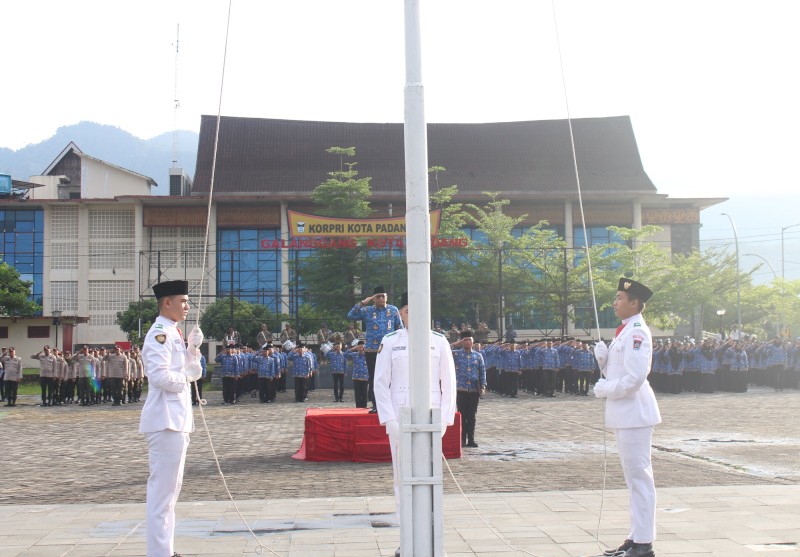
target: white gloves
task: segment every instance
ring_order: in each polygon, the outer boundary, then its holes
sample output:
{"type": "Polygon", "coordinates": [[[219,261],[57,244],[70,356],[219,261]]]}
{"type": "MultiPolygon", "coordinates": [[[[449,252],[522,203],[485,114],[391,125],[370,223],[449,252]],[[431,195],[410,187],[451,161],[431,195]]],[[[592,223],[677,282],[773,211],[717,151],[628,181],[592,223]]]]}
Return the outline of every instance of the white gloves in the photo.
{"type": "Polygon", "coordinates": [[[605,375],[604,370],[608,357],[608,348],[606,344],[602,341],[598,341],[594,348],[594,355],[598,363],[599,367],[604,376],[605,375]]]}
{"type": "Polygon", "coordinates": [[[399,424],[397,420],[389,420],[384,424],[386,429],[387,434],[390,438],[390,442],[395,442],[396,439],[399,443],[399,424]]]}
{"type": "Polygon", "coordinates": [[[606,384],[607,382],[605,378],[600,378],[595,384],[593,388],[594,393],[596,398],[606,398],[607,394],[605,391],[606,384]]]}
{"type": "Polygon", "coordinates": [[[204,336],[199,326],[195,325],[189,334],[187,340],[188,342],[186,364],[184,370],[185,374],[189,382],[198,380],[202,375],[202,368],[200,364],[200,357],[199,346],[201,346],[204,339],[204,336]]]}
{"type": "Polygon", "coordinates": [[[188,360],[184,368],[184,372],[189,382],[196,381],[202,377],[202,368],[200,364],[199,359],[195,359],[191,360],[188,360]]]}
{"type": "Polygon", "coordinates": [[[189,334],[187,339],[188,343],[189,350],[200,348],[199,347],[203,344],[204,336],[199,326],[195,325],[189,334]]]}

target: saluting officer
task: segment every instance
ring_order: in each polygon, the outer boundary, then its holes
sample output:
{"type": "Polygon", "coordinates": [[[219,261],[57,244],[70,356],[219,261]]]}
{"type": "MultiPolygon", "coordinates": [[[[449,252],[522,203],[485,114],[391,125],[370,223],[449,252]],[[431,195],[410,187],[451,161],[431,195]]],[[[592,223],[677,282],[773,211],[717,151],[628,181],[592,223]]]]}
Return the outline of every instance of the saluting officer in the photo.
{"type": "Polygon", "coordinates": [[[51,406],[54,401],[54,389],[56,373],[57,359],[51,352],[50,347],[45,345],[42,351],[30,357],[40,362],[41,407],[51,406]]]}
{"type": "Polygon", "coordinates": [[[12,407],[16,406],[18,384],[21,380],[23,371],[21,358],[16,355],[15,347],[10,347],[6,355],[3,360],[4,374],[4,386],[5,390],[6,406],[12,407]]]}
{"type": "Polygon", "coordinates": [[[123,354],[120,346],[116,346],[113,353],[108,354],[103,358],[107,365],[108,382],[113,400],[113,406],[118,406],[122,404],[123,388],[123,381],[127,380],[129,372],[129,359],[123,354]]]}
{"type": "Polygon", "coordinates": [[[376,286],[373,291],[373,295],[363,300],[354,306],[347,315],[350,320],[363,320],[366,341],[365,346],[365,356],[369,374],[368,389],[368,395],[372,405],[371,413],[377,412],[377,406],[374,391],[374,380],[377,352],[384,336],[401,328],[401,323],[398,308],[387,303],[387,295],[384,286],[376,286]],[[375,301],[373,306],[366,306],[371,301],[375,301]]]}
{"type": "Polygon", "coordinates": [[[607,399],[605,414],[606,425],[615,430],[617,445],[626,483],[630,492],[629,510],[631,526],[630,534],[617,551],[625,551],[624,557],[654,557],[653,544],[656,532],[655,518],[656,496],[651,459],[651,445],[654,426],[662,421],[654,393],[647,379],[651,367],[652,351],[651,333],[642,315],[646,303],[652,295],[652,291],[641,283],[621,277],[613,304],[614,312],[622,321],[615,338],[608,347],[601,341],[595,346],[595,354],[603,376],[594,387],[595,397],[607,399]]]}

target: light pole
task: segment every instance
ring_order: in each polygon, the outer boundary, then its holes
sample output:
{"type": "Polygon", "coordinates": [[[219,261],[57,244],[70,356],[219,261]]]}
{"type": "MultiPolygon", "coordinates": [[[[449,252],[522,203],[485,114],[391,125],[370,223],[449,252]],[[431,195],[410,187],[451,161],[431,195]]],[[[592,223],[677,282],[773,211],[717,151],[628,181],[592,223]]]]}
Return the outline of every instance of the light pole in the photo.
{"type": "Polygon", "coordinates": [[[736,267],[737,302],[737,332],[740,338],[742,334],[741,311],[741,300],[740,277],[740,263],[739,252],[738,233],[733,219],[728,213],[721,213],[722,216],[727,216],[730,221],[733,230],[735,241],[736,267]]]}
{"type": "Polygon", "coordinates": [[[751,253],[742,254],[745,256],[750,256],[757,257],[764,261],[768,266],[773,274],[774,280],[777,281],[777,276],[776,272],[774,268],[768,260],[762,256],[758,254],[751,253]]]}
{"type": "Polygon", "coordinates": [[[720,319],[720,326],[719,331],[722,336],[724,336],[724,316],[726,313],[726,309],[722,308],[716,311],[716,312],[720,319]]]}
{"type": "Polygon", "coordinates": [[[60,318],[62,314],[62,310],[52,310],[53,324],[55,327],[55,338],[54,349],[58,350],[58,328],[60,324],[60,318]]]}
{"type": "Polygon", "coordinates": [[[780,228],[781,230],[781,274],[782,280],[785,280],[785,274],[784,253],[784,232],[789,229],[800,226],[800,223],[780,228]]]}

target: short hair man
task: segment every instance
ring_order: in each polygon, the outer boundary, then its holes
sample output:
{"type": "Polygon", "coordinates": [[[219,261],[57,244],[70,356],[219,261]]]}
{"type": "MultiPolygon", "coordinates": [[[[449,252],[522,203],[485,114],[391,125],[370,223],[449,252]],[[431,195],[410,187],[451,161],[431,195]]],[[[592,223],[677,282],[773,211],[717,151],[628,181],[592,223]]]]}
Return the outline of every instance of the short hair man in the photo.
{"type": "Polygon", "coordinates": [[[642,316],[646,304],[653,292],[641,283],[623,277],[619,281],[618,290],[613,303],[614,313],[623,321],[609,347],[600,341],[595,348],[595,354],[603,377],[594,386],[595,397],[607,399],[605,417],[607,427],[614,429],[620,458],[626,482],[630,492],[629,510],[631,526],[630,534],[617,551],[624,551],[624,557],[654,557],[656,495],[651,460],[651,445],[654,426],[661,422],[660,412],[652,389],[647,379],[650,370],[652,357],[652,336],[642,316]]]}
{"type": "Polygon", "coordinates": [[[175,507],[181,488],[186,454],[189,442],[189,433],[194,430],[190,391],[190,383],[201,376],[199,347],[203,341],[203,334],[196,325],[188,336],[188,348],[184,346],[183,337],[177,325],[187,317],[189,310],[188,281],[170,281],[157,284],[152,288],[158,303],[159,314],[145,337],[142,353],[145,373],[148,379],[149,387],[140,422],[140,432],[145,434],[149,452],[149,471],[146,506],[147,520],[147,556],[174,556],[175,507]]]}
{"type": "Polygon", "coordinates": [[[388,303],[387,293],[383,286],[376,286],[373,291],[373,295],[356,304],[350,311],[347,317],[352,320],[362,320],[364,324],[365,338],[365,357],[369,373],[368,390],[368,396],[372,403],[371,413],[377,412],[377,401],[374,392],[374,379],[378,349],[384,336],[401,328],[401,320],[398,308],[388,303]],[[368,305],[372,300],[373,306],[368,305]]]}

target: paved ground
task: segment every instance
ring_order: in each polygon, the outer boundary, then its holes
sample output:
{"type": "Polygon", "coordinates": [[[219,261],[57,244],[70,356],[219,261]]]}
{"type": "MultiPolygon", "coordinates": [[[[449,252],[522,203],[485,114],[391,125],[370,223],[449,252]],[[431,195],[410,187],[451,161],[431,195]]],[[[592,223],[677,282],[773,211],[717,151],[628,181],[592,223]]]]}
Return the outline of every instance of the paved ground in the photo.
{"type": "MultiPolygon", "coordinates": [[[[747,393],[659,395],[664,422],[655,432],[654,468],[661,499],[658,520],[662,529],[658,555],[754,555],[755,547],[796,551],[800,542],[800,457],[800,392],[757,389],[747,393]],[[704,542],[692,551],[683,544],[694,536],[704,542]],[[722,529],[711,537],[707,532],[712,528],[722,529]]],[[[33,398],[24,398],[16,408],[0,408],[0,440],[3,480],[0,489],[0,555],[143,555],[140,521],[147,473],[146,446],[137,429],[141,405],[39,408],[33,398]]],[[[490,393],[481,403],[478,418],[478,448],[449,463],[462,489],[483,506],[482,514],[530,552],[545,550],[545,555],[576,555],[598,551],[594,542],[606,454],[608,467],[601,539],[613,544],[625,535],[625,495],[612,435],[603,433],[601,403],[595,399],[569,396],[545,400],[524,393],[512,401],[490,393]]],[[[283,548],[280,555],[389,555],[399,539],[392,515],[391,476],[389,464],[313,463],[291,459],[302,438],[304,412],[309,405],[335,407],[327,390],[313,393],[308,404],[291,403],[289,393],[279,395],[279,404],[262,405],[250,398],[233,407],[220,405],[220,393],[211,393],[205,415],[230,488],[237,501],[243,501],[261,533],[283,548]],[[316,527],[297,527],[305,512],[316,527]]],[[[253,550],[228,503],[197,412],[198,430],[192,438],[181,502],[184,553],[239,555],[253,550]],[[222,551],[220,542],[236,538],[234,546],[222,551]]],[[[504,547],[470,510],[452,478],[446,478],[446,546],[449,555],[524,555],[504,547]]]]}

